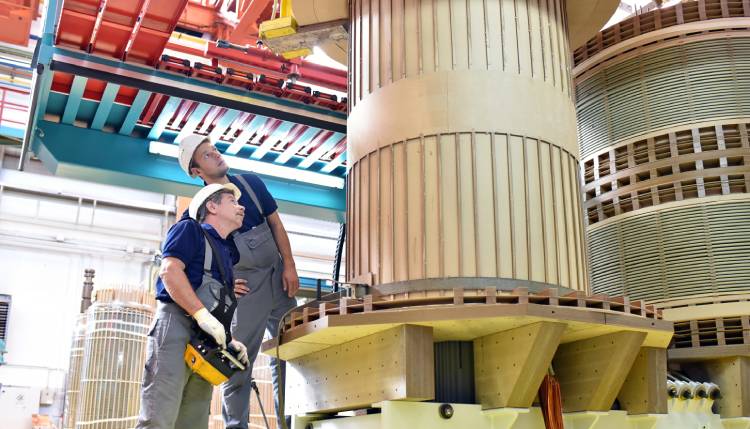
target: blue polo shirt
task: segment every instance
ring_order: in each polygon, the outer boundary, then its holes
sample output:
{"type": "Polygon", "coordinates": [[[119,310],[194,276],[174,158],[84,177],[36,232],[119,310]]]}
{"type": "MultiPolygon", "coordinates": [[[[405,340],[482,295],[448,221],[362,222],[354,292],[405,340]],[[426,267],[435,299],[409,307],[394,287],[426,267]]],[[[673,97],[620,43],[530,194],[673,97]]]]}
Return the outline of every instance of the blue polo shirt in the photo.
{"type": "MultiPolygon", "coordinates": [[[[194,290],[198,288],[202,282],[206,243],[203,234],[199,228],[203,228],[211,237],[223,263],[228,284],[233,288],[233,275],[232,268],[239,258],[231,239],[227,240],[222,239],[214,228],[207,224],[199,224],[192,220],[183,218],[168,230],[162,249],[162,257],[175,257],[184,263],[187,277],[194,290]]],[[[163,302],[174,302],[167,291],[160,277],[156,285],[156,299],[163,302]]],[[[212,258],[212,277],[220,282],[223,282],[215,254],[212,258]]]]}
{"type": "Polygon", "coordinates": [[[266,217],[275,212],[278,207],[276,202],[261,179],[255,174],[248,173],[241,175],[248,183],[256,195],[262,208],[263,213],[259,212],[256,206],[237,177],[232,175],[228,176],[229,181],[236,185],[241,190],[241,195],[239,202],[245,209],[245,214],[242,225],[237,232],[243,233],[262,223],[266,217]]]}

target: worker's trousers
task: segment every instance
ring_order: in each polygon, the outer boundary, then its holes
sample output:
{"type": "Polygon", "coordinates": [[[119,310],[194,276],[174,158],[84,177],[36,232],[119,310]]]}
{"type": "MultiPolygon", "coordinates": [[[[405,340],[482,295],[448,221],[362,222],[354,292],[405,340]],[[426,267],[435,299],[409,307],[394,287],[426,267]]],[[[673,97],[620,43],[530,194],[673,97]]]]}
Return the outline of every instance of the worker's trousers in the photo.
{"type": "Polygon", "coordinates": [[[204,379],[190,370],[184,360],[184,354],[192,332],[192,321],[178,305],[171,303],[159,303],[155,315],[155,321],[149,333],[147,348],[147,358],[142,389],[140,413],[136,429],[207,429],[209,412],[213,386],[204,379]]]}
{"type": "MultiPolygon", "coordinates": [[[[265,222],[252,230],[236,235],[234,239],[240,254],[240,260],[234,268],[235,277],[247,280],[250,291],[239,299],[232,325],[232,337],[246,345],[251,365],[247,370],[235,373],[223,386],[223,412],[226,429],[247,429],[251,391],[252,364],[256,358],[266,330],[275,338],[281,317],[296,305],[296,300],[289,297],[283,289],[282,278],[283,264],[268,224],[265,222]]],[[[284,369],[276,359],[271,359],[271,366],[278,426],[280,429],[284,413],[279,407],[278,400],[279,378],[284,369]]],[[[270,409],[269,404],[263,404],[266,410],[270,409]]]]}

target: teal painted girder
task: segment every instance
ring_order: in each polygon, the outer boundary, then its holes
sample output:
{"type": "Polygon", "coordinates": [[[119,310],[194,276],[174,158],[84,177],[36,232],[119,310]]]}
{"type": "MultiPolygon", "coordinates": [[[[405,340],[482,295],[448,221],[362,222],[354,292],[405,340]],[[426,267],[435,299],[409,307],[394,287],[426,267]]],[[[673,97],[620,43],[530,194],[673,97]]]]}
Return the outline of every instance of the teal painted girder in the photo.
{"type": "MultiPolygon", "coordinates": [[[[36,153],[53,173],[67,177],[178,195],[191,196],[203,185],[199,179],[190,179],[180,168],[176,159],[149,154],[147,140],[46,121],[38,121],[38,128],[41,132],[35,138],[36,153]]],[[[269,190],[279,202],[279,207],[283,212],[343,223],[345,207],[345,190],[323,187],[271,177],[262,177],[269,190]]]]}
{"type": "MultiPolygon", "coordinates": [[[[117,103],[113,103],[110,107],[105,122],[101,127],[112,126],[115,130],[119,130],[126,119],[127,114],[130,112],[130,106],[117,103]]],[[[98,119],[99,108],[100,104],[95,101],[83,98],[80,103],[77,117],[77,121],[89,123],[89,121],[93,122],[98,119]]],[[[47,104],[46,113],[54,115],[62,115],[68,95],[57,92],[50,92],[47,98],[47,104]]],[[[97,130],[93,126],[93,130],[97,130]]]]}
{"type": "Polygon", "coordinates": [[[158,117],[151,129],[148,136],[149,140],[158,140],[163,132],[166,128],[172,116],[179,106],[181,99],[177,97],[170,97],[158,117]]]}
{"type": "Polygon", "coordinates": [[[211,104],[200,103],[197,107],[192,113],[186,124],[183,127],[178,136],[178,140],[194,132],[196,128],[205,115],[211,107],[211,104]]]}
{"type": "Polygon", "coordinates": [[[137,94],[120,128],[119,133],[125,135],[130,135],[132,132],[152,93],[148,91],[140,90],[137,94]]]}
{"type": "Polygon", "coordinates": [[[106,122],[108,118],[118,91],[119,91],[121,85],[110,83],[108,83],[97,108],[95,115],[89,127],[95,130],[101,130],[106,122]]]}
{"type": "Polygon", "coordinates": [[[325,166],[319,172],[326,173],[330,173],[340,166],[346,159],[347,151],[343,151],[343,152],[331,161],[325,166]]]}
{"type": "Polygon", "coordinates": [[[218,141],[222,136],[224,132],[231,124],[240,114],[240,112],[235,110],[230,110],[220,118],[212,132],[209,134],[209,138],[213,141],[218,141]]]}
{"type": "MultiPolygon", "coordinates": [[[[308,143],[320,130],[315,128],[310,128],[286,151],[282,153],[264,151],[263,161],[294,167],[301,163],[306,159],[295,154],[298,149],[308,143]]],[[[341,177],[345,176],[345,168],[341,164],[347,152],[343,152],[338,158],[328,163],[317,161],[306,170],[317,171],[341,177]]],[[[111,106],[106,125],[119,129],[131,110],[129,106],[115,103],[111,106]]],[[[47,113],[54,115],[62,115],[68,95],[56,92],[50,92],[48,99],[47,113]]],[[[83,98],[80,103],[77,119],[80,122],[88,122],[97,115],[97,102],[83,98]]],[[[263,146],[245,146],[237,154],[242,158],[261,159],[254,154],[258,150],[263,146]]],[[[160,135],[160,141],[169,142],[176,141],[177,135],[174,131],[166,129],[160,135]]],[[[226,123],[217,125],[216,129],[226,129],[230,119],[236,118],[241,112],[233,111],[234,115],[228,115],[226,123]]],[[[144,136],[150,132],[148,128],[136,125],[136,132],[139,128],[144,136]]],[[[98,139],[102,141],[108,139],[111,133],[102,132],[98,139]]],[[[229,144],[218,139],[213,139],[221,146],[229,144]]],[[[163,121],[167,122],[169,117],[163,121]]]]}
{"type": "Polygon", "coordinates": [[[24,129],[5,126],[0,126],[0,136],[11,137],[21,139],[24,137],[24,129]]]}
{"type": "Polygon", "coordinates": [[[297,167],[307,169],[320,159],[324,154],[330,150],[335,146],[340,143],[345,136],[340,133],[334,133],[334,135],[330,137],[324,142],[316,149],[303,160],[297,167]]]}
{"type": "Polygon", "coordinates": [[[63,124],[71,124],[75,121],[79,108],[79,107],[88,79],[80,76],[75,76],[68,97],[61,121],[63,124]]]}

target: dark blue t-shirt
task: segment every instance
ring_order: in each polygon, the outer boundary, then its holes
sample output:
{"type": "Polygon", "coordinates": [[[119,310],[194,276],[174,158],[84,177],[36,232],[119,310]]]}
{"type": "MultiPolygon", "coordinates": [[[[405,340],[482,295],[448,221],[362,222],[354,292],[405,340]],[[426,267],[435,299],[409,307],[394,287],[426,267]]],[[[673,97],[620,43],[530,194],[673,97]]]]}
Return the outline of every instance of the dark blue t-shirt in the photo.
{"type": "Polygon", "coordinates": [[[245,209],[245,214],[242,227],[237,231],[241,233],[245,232],[262,223],[266,217],[275,212],[278,207],[276,202],[269,192],[261,179],[255,174],[248,173],[241,175],[248,183],[256,195],[264,213],[259,212],[255,204],[247,193],[245,188],[236,176],[228,176],[229,180],[239,188],[241,192],[241,196],[239,202],[245,209]]]}
{"type": "MultiPolygon", "coordinates": [[[[202,282],[206,243],[203,234],[200,230],[197,222],[183,218],[169,229],[162,248],[162,257],[174,257],[182,261],[185,265],[185,273],[194,290],[198,288],[202,282]]],[[[232,267],[239,259],[231,239],[227,240],[222,239],[214,228],[207,224],[200,224],[212,239],[216,249],[220,254],[228,284],[233,288],[233,280],[232,267]]],[[[173,302],[160,277],[156,285],[156,299],[163,302],[173,302]]],[[[220,282],[223,282],[215,253],[212,257],[212,277],[220,282]]]]}

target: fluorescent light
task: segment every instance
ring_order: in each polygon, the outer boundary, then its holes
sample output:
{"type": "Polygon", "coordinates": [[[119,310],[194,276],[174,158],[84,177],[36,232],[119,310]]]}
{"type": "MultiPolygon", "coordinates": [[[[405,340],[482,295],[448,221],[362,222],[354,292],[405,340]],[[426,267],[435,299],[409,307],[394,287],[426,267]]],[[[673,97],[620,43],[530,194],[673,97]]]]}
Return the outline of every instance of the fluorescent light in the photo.
{"type": "MultiPolygon", "coordinates": [[[[239,170],[251,172],[258,174],[329,187],[343,189],[345,183],[343,178],[325,174],[279,165],[248,159],[240,158],[224,154],[223,158],[229,167],[239,170]]],[[[149,145],[149,153],[159,155],[175,158],[178,158],[179,146],[172,144],[152,141],[149,145]]]]}
{"type": "Polygon", "coordinates": [[[149,153],[159,155],[176,158],[178,158],[179,150],[179,146],[174,144],[169,144],[157,142],[150,142],[149,149],[149,153]]]}

